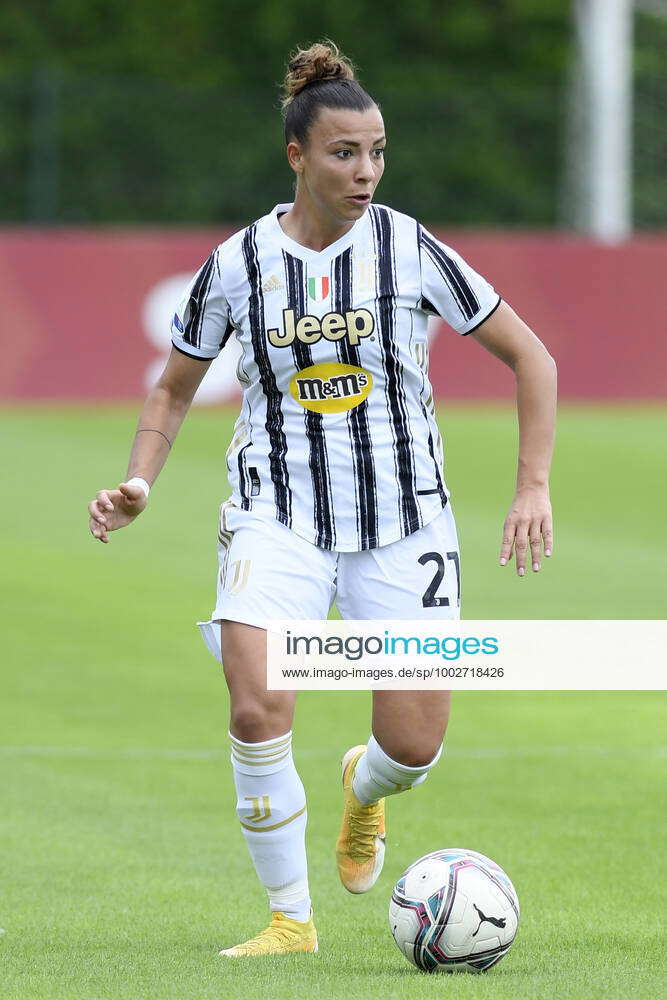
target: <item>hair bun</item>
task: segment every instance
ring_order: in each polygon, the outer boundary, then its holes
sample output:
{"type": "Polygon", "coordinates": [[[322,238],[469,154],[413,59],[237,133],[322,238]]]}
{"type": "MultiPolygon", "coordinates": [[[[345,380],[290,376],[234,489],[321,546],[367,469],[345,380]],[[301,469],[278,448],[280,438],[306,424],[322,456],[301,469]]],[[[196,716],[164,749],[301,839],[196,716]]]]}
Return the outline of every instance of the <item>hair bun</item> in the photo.
{"type": "Polygon", "coordinates": [[[283,87],[283,109],[306,87],[313,82],[331,80],[355,80],[354,68],[350,61],[341,54],[337,46],[328,39],[304,49],[298,49],[289,61],[283,87]]]}

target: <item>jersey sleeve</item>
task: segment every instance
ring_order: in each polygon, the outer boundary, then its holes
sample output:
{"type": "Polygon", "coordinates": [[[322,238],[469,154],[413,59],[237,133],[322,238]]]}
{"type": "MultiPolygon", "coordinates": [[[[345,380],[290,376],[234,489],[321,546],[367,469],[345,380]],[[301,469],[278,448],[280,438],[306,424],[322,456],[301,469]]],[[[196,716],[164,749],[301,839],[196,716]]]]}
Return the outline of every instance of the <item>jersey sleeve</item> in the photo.
{"type": "Polygon", "coordinates": [[[214,250],[188,285],[172,319],[171,332],[173,345],[180,351],[192,357],[203,359],[213,359],[219,354],[234,329],[231,323],[229,306],[223,292],[219,267],[218,250],[214,250]]]}
{"type": "Polygon", "coordinates": [[[501,302],[501,298],[491,285],[468,265],[455,251],[435,238],[424,227],[418,226],[418,233],[421,268],[422,296],[420,308],[429,314],[438,315],[457,331],[463,335],[471,333],[495,311],[501,302]]]}

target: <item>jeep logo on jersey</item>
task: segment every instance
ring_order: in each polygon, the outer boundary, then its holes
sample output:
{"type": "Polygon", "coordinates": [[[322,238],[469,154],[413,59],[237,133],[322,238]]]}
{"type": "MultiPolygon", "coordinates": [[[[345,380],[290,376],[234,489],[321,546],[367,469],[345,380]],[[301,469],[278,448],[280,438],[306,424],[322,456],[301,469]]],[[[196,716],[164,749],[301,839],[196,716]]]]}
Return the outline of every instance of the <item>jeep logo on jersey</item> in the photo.
{"type": "Polygon", "coordinates": [[[346,336],[351,346],[357,346],[362,338],[370,337],[374,330],[374,318],[371,312],[366,309],[349,310],[343,314],[332,312],[326,313],[321,319],[311,315],[305,315],[296,320],[294,309],[284,309],[283,314],[283,327],[268,329],[267,334],[270,343],[276,347],[285,347],[291,345],[295,338],[305,344],[313,344],[323,338],[329,341],[338,341],[346,336]]]}
{"type": "Polygon", "coordinates": [[[290,393],[299,404],[309,410],[321,413],[337,413],[352,409],[365,400],[371,391],[373,383],[372,375],[364,369],[355,366],[336,363],[326,363],[311,366],[296,373],[290,381],[290,393]]]}

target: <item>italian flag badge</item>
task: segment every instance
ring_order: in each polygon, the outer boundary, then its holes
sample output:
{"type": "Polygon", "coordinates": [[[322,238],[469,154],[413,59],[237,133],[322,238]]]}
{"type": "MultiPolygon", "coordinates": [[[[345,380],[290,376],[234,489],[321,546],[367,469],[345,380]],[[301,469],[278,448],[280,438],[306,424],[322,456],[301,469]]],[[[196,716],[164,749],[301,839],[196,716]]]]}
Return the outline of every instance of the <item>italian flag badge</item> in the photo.
{"type": "Polygon", "coordinates": [[[321,301],[329,296],[329,276],[323,277],[308,277],[308,296],[315,301],[321,301]]]}

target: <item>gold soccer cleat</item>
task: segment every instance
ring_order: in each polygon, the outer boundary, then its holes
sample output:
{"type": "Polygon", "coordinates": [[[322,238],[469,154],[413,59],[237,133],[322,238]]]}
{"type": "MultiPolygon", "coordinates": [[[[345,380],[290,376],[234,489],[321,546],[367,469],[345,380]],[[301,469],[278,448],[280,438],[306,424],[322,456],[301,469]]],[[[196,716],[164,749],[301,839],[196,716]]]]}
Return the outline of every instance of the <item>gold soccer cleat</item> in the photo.
{"type": "Polygon", "coordinates": [[[384,799],[367,806],[360,804],[353,791],[352,782],[357,762],[366,749],[363,744],[349,749],[341,761],[344,799],[344,809],[342,822],[336,846],[338,872],[343,886],[351,893],[364,893],[374,885],[382,870],[385,851],[385,832],[384,799]]]}
{"type": "Polygon", "coordinates": [[[301,952],[317,952],[318,948],[317,934],[313,923],[312,914],[308,921],[302,922],[290,919],[280,912],[273,912],[270,925],[255,937],[239,945],[219,951],[219,955],[230,957],[250,957],[301,952]]]}

